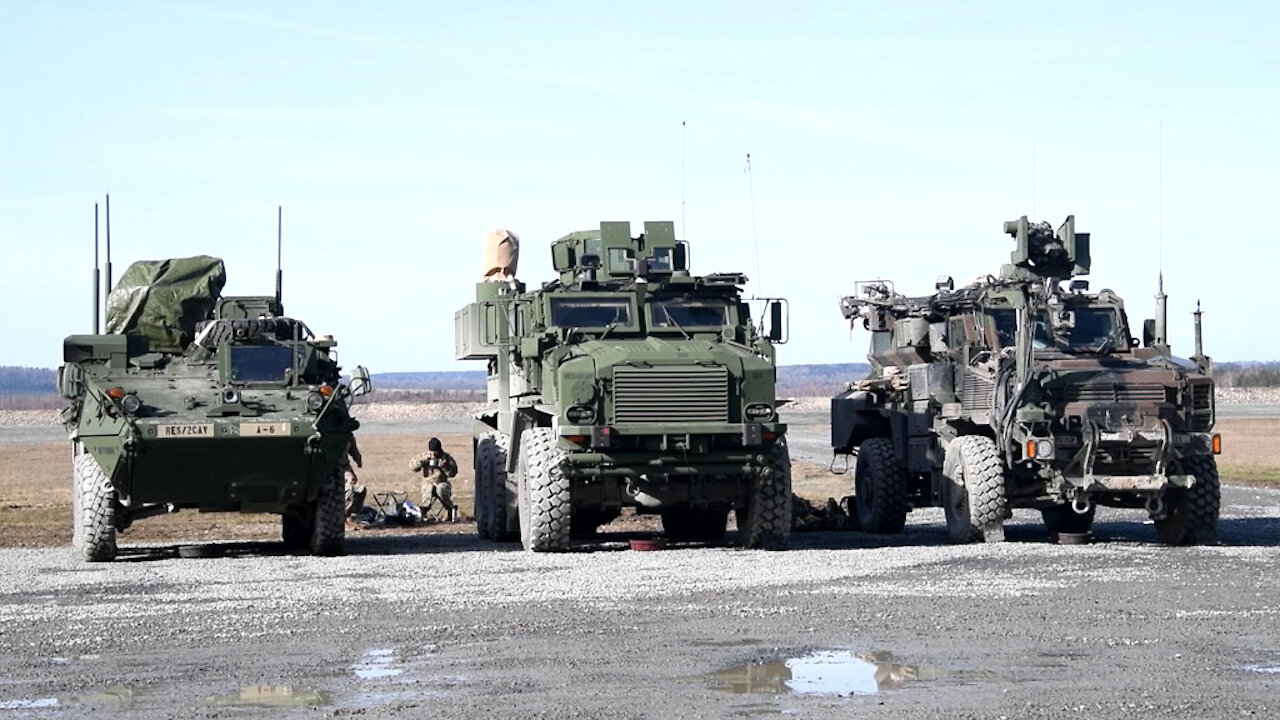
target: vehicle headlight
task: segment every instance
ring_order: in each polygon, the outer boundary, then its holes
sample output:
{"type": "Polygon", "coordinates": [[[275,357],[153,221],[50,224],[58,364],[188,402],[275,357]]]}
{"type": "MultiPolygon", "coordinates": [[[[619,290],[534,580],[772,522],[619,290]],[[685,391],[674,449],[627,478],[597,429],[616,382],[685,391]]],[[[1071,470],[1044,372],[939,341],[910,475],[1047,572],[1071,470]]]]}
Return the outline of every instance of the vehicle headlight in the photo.
{"type": "Polygon", "coordinates": [[[589,406],[581,405],[575,405],[569,407],[565,412],[566,419],[571,423],[580,425],[594,423],[596,417],[596,413],[595,409],[589,406]]]}
{"type": "Polygon", "coordinates": [[[136,394],[126,394],[120,401],[121,406],[124,411],[129,414],[136,414],[141,407],[142,403],[136,394]]]}
{"type": "Polygon", "coordinates": [[[306,406],[308,411],[315,413],[320,411],[325,402],[324,396],[318,392],[311,392],[306,399],[306,406]]]}
{"type": "Polygon", "coordinates": [[[767,420],[773,417],[774,413],[774,409],[770,404],[764,403],[753,403],[746,406],[745,411],[745,415],[747,419],[755,421],[767,420]]]}
{"type": "Polygon", "coordinates": [[[239,390],[235,388],[226,388],[222,393],[222,402],[225,404],[234,404],[239,403],[241,399],[241,395],[239,390]]]}

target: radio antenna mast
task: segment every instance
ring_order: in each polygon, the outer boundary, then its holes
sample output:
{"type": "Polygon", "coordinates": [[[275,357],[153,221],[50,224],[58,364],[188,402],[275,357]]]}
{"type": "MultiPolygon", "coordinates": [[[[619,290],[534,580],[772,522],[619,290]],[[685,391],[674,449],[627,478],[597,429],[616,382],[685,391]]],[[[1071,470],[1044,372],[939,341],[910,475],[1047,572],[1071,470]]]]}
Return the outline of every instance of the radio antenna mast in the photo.
{"type": "MultiPolygon", "coordinates": [[[[751,153],[747,153],[745,171],[748,181],[751,212],[752,230],[756,264],[757,290],[762,288],[762,277],[758,239],[756,212],[750,154],[751,153]]],[[[763,294],[762,290],[759,294],[763,294]]]]}
{"type": "Polygon", "coordinates": [[[277,223],[277,266],[275,292],[276,312],[283,315],[282,298],[282,206],[278,206],[277,223]]]}
{"type": "Polygon", "coordinates": [[[106,250],[105,261],[105,293],[109,294],[112,289],[113,279],[111,255],[111,234],[110,205],[109,192],[105,197],[105,246],[106,250]]]}
{"type": "Polygon", "coordinates": [[[100,334],[100,301],[101,296],[99,258],[99,205],[95,202],[94,207],[94,258],[93,281],[93,334],[100,334]]]}
{"type": "Polygon", "coordinates": [[[686,141],[687,129],[686,121],[682,120],[681,143],[681,238],[686,240],[688,239],[686,227],[686,169],[687,145],[686,141]]]}

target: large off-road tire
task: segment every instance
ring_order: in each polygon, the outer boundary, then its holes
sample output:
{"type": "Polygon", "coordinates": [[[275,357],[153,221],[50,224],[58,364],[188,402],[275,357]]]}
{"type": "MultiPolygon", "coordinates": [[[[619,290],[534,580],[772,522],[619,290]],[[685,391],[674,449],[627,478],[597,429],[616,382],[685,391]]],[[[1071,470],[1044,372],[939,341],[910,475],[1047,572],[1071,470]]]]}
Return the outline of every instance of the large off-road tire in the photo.
{"type": "Polygon", "coordinates": [[[1218,543],[1217,524],[1220,512],[1221,498],[1220,482],[1215,457],[1211,455],[1200,455],[1183,458],[1183,471],[1195,477],[1195,482],[1191,488],[1174,488],[1165,493],[1166,516],[1153,520],[1160,540],[1168,545],[1213,544],[1218,543]]]}
{"type": "Polygon", "coordinates": [[[881,534],[896,534],[902,532],[908,512],[907,491],[907,473],[890,438],[878,437],[865,440],[859,448],[854,478],[855,490],[855,505],[860,526],[863,531],[881,534]]]}
{"type": "Polygon", "coordinates": [[[1041,510],[1042,518],[1047,532],[1051,537],[1059,533],[1074,534],[1080,534],[1090,532],[1096,513],[1096,505],[1090,504],[1089,509],[1086,513],[1082,514],[1075,512],[1069,503],[1043,508],[1041,510]]]}
{"type": "Polygon", "coordinates": [[[493,451],[492,433],[487,433],[476,440],[474,459],[474,497],[473,512],[475,518],[477,537],[487,540],[492,538],[491,495],[493,494],[491,477],[492,473],[493,451]]]}
{"type": "Polygon", "coordinates": [[[571,504],[570,481],[565,472],[566,455],[557,445],[555,433],[549,428],[528,428],[521,435],[519,461],[519,516],[521,540],[525,550],[535,552],[559,551],[567,549],[571,532],[571,504]]]}
{"type": "Polygon", "coordinates": [[[785,438],[779,438],[769,450],[768,464],[754,481],[747,507],[735,511],[740,546],[750,549],[783,550],[787,547],[792,522],[791,464],[785,438]]]}
{"type": "Polygon", "coordinates": [[[703,508],[675,507],[662,510],[661,515],[664,533],[671,541],[718,542],[723,541],[727,530],[728,506],[703,508]]]}
{"type": "Polygon", "coordinates": [[[339,555],[344,551],[345,533],[344,479],[341,469],[337,467],[329,476],[320,489],[312,506],[312,522],[310,538],[310,549],[312,554],[318,556],[332,556],[339,555]]]}
{"type": "Polygon", "coordinates": [[[73,521],[76,526],[73,530],[73,543],[87,562],[112,561],[117,554],[116,501],[116,490],[94,457],[81,448],[74,456],[73,467],[73,492],[76,498],[73,502],[73,521]]]}
{"type": "Polygon", "coordinates": [[[314,511],[310,505],[289,507],[282,515],[282,540],[287,550],[294,552],[305,552],[309,550],[313,527],[312,522],[314,511]]]}
{"type": "Polygon", "coordinates": [[[481,538],[502,542],[519,540],[519,530],[512,531],[512,494],[509,488],[507,466],[510,439],[506,434],[494,431],[486,434],[480,438],[477,444],[475,516],[477,520],[477,531],[481,538]]]}
{"type": "Polygon", "coordinates": [[[984,436],[963,436],[952,442],[947,450],[943,471],[945,481],[944,509],[950,538],[955,543],[967,543],[979,541],[994,542],[1004,541],[1003,523],[1006,509],[1004,467],[994,441],[984,436]]]}

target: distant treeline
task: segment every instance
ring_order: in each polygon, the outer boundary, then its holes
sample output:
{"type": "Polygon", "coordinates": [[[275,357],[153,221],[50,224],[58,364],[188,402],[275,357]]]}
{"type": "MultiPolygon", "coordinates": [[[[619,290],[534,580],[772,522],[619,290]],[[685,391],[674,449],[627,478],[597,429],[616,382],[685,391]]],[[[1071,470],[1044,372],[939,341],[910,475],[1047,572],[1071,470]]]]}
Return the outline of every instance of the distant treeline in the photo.
{"type": "Polygon", "coordinates": [[[1280,362],[1227,362],[1225,363],[1216,363],[1214,369],[1214,376],[1219,385],[1240,388],[1261,388],[1280,387],[1280,362]]]}

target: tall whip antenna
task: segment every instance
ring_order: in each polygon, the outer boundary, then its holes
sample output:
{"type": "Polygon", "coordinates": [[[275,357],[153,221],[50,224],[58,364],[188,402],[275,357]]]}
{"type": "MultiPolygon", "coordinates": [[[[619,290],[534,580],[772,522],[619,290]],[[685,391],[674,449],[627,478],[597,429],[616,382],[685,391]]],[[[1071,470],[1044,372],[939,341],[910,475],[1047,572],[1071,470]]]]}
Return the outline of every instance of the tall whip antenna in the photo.
{"type": "Polygon", "coordinates": [[[278,206],[277,227],[277,265],[275,295],[276,293],[276,306],[275,311],[283,315],[282,302],[282,206],[278,206]]]}
{"type": "Polygon", "coordinates": [[[686,227],[686,169],[687,145],[686,141],[687,129],[687,124],[682,119],[681,147],[681,239],[688,239],[686,227]]]}
{"type": "Polygon", "coordinates": [[[110,203],[109,192],[105,196],[105,292],[109,294],[112,289],[113,278],[111,254],[111,226],[110,203]]]}
{"type": "Polygon", "coordinates": [[[93,334],[100,334],[100,277],[99,254],[99,205],[94,203],[94,258],[93,281],[93,334]]]}
{"type": "Polygon", "coordinates": [[[747,176],[749,188],[749,194],[751,209],[752,231],[756,262],[756,273],[757,283],[756,287],[763,295],[762,284],[762,274],[761,269],[756,216],[756,208],[754,200],[754,193],[750,154],[747,152],[745,172],[747,176]]]}
{"type": "Polygon", "coordinates": [[[1160,118],[1158,129],[1158,266],[1162,279],[1163,263],[1163,122],[1160,118]]]}

